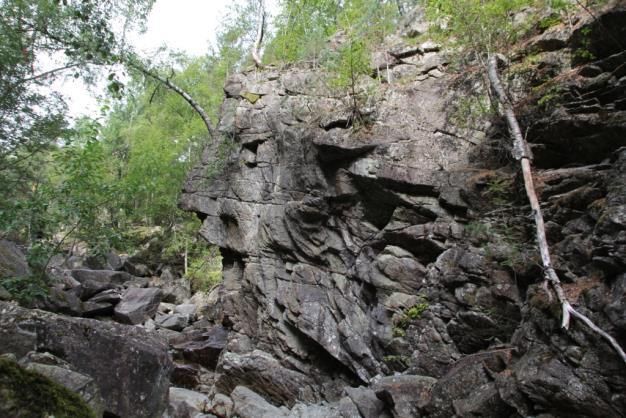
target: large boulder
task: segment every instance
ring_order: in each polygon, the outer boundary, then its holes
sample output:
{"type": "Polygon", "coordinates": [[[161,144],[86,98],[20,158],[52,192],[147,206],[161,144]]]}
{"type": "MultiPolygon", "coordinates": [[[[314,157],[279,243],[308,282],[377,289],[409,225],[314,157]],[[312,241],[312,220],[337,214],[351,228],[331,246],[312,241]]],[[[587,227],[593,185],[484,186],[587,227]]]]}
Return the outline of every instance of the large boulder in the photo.
{"type": "Polygon", "coordinates": [[[98,385],[92,377],[73,371],[68,368],[54,365],[35,363],[29,363],[26,367],[27,370],[33,371],[49,378],[59,384],[80,395],[98,417],[103,415],[103,403],[98,385]]]}
{"type": "Polygon", "coordinates": [[[117,304],[114,311],[115,319],[122,323],[131,324],[139,324],[154,316],[157,311],[161,298],[162,293],[160,289],[156,288],[136,288],[132,287],[125,290],[122,296],[121,302],[117,304]]]}
{"type": "Polygon", "coordinates": [[[81,300],[86,300],[101,292],[121,286],[133,279],[133,276],[125,272],[106,270],[75,269],[71,271],[72,277],[80,283],[77,292],[81,300]]]}
{"type": "Polygon", "coordinates": [[[0,354],[13,353],[19,358],[24,356],[32,350],[53,353],[71,365],[72,370],[92,378],[98,386],[104,402],[104,411],[122,417],[150,417],[160,415],[167,405],[169,377],[172,367],[172,363],[165,344],[140,328],[89,319],[73,318],[42,311],[25,309],[5,302],[0,302],[0,354]]]}
{"type": "Polygon", "coordinates": [[[51,379],[32,370],[26,370],[13,361],[5,358],[0,358],[0,417],[47,417],[52,416],[82,418],[93,418],[93,412],[80,396],[51,379]]]}
{"type": "Polygon", "coordinates": [[[172,341],[174,349],[181,353],[185,360],[199,364],[209,369],[215,369],[220,355],[227,344],[228,330],[220,326],[217,326],[205,331],[197,331],[185,334],[178,338],[172,341]]]}

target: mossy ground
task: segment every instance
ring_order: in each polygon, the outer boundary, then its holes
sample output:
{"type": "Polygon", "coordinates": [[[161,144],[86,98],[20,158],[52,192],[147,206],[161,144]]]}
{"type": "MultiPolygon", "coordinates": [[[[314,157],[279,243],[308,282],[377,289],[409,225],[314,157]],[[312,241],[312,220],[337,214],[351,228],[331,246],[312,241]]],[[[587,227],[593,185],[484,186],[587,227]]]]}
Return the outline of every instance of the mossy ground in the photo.
{"type": "Polygon", "coordinates": [[[40,418],[52,416],[56,418],[94,418],[95,414],[80,396],[64,387],[41,375],[24,369],[14,362],[0,358],[0,416],[16,418],[40,418]]]}

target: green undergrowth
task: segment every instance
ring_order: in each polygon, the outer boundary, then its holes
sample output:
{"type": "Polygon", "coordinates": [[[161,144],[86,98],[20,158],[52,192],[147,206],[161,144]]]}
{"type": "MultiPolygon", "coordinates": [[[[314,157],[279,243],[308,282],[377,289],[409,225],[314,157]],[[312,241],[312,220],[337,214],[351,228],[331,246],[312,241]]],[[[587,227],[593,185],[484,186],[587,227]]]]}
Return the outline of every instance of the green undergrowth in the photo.
{"type": "Polygon", "coordinates": [[[77,394],[42,375],[22,368],[16,363],[6,359],[0,358],[0,416],[14,418],[95,418],[95,414],[83,399],[77,394]]]}

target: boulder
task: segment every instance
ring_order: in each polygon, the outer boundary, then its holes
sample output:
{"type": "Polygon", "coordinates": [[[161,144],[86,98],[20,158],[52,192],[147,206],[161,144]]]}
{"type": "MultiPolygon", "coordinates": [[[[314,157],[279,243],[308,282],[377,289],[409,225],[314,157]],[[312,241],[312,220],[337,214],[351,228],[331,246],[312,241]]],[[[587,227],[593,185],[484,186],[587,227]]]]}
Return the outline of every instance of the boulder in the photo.
{"type": "Polygon", "coordinates": [[[34,363],[27,363],[26,369],[40,374],[49,378],[59,384],[80,395],[93,411],[97,417],[101,417],[104,411],[103,402],[98,385],[92,377],[76,372],[64,367],[53,365],[34,363]]]}
{"type": "Polygon", "coordinates": [[[24,254],[16,244],[10,241],[4,239],[0,239],[0,278],[11,277],[28,277],[31,273],[24,254]]]}
{"type": "Polygon", "coordinates": [[[169,390],[169,404],[167,412],[173,418],[195,418],[200,414],[208,411],[209,406],[211,402],[207,395],[183,388],[171,387],[169,390]]]}
{"type": "Polygon", "coordinates": [[[347,387],[345,390],[346,394],[356,406],[360,414],[364,418],[375,418],[390,417],[385,411],[385,403],[379,399],[374,391],[368,388],[361,387],[359,388],[355,388],[347,387]]]}
{"type": "Polygon", "coordinates": [[[135,276],[141,277],[145,277],[150,275],[150,270],[148,266],[142,263],[137,262],[133,262],[129,260],[126,260],[123,265],[123,269],[129,273],[135,276]]]}
{"type": "Polygon", "coordinates": [[[16,362],[9,359],[5,356],[0,356],[0,417],[47,417],[51,416],[81,418],[92,418],[96,416],[100,418],[103,414],[95,415],[85,401],[77,394],[51,379],[34,371],[22,368],[16,362]]]}
{"type": "Polygon", "coordinates": [[[185,279],[181,278],[176,278],[174,274],[168,269],[164,269],[157,283],[163,292],[163,301],[168,303],[181,304],[191,297],[191,291],[189,282],[185,279]]]}
{"type": "Polygon", "coordinates": [[[185,315],[190,318],[191,321],[194,321],[196,317],[197,308],[195,304],[189,303],[190,304],[185,304],[177,305],[174,309],[174,313],[178,314],[185,315]]]}
{"type": "Polygon", "coordinates": [[[190,364],[185,364],[175,363],[170,379],[171,383],[175,386],[184,388],[189,389],[193,389],[200,384],[200,367],[196,365],[190,364]]]}
{"type": "Polygon", "coordinates": [[[50,289],[46,306],[46,310],[50,310],[54,312],[57,312],[72,316],[81,316],[83,313],[83,308],[81,300],[76,294],[77,293],[74,289],[68,290],[62,290],[56,287],[50,289]]]}
{"type": "Polygon", "coordinates": [[[109,289],[111,290],[106,290],[97,294],[89,299],[88,298],[88,302],[97,303],[109,303],[113,305],[118,304],[122,297],[120,290],[116,289],[109,289]]]}
{"type": "Polygon", "coordinates": [[[188,361],[199,364],[211,370],[215,370],[219,356],[227,344],[228,330],[220,326],[216,326],[206,331],[195,332],[182,336],[178,341],[174,340],[172,345],[174,349],[182,353],[183,357],[188,361]]]}
{"type": "Polygon", "coordinates": [[[114,316],[117,321],[124,323],[133,325],[142,323],[149,318],[153,317],[157,310],[159,305],[162,293],[160,289],[156,288],[128,288],[123,293],[121,302],[117,304],[114,310],[114,316]]]}
{"type": "Polygon", "coordinates": [[[233,402],[228,396],[217,393],[213,398],[212,404],[210,408],[210,412],[219,417],[231,417],[233,410],[233,402]]]}
{"type": "Polygon", "coordinates": [[[82,316],[88,318],[98,317],[105,316],[111,316],[114,312],[114,305],[110,303],[104,302],[93,302],[87,301],[82,303],[83,312],[82,316]]]}
{"type": "Polygon", "coordinates": [[[189,324],[189,316],[181,314],[158,314],[155,318],[155,322],[157,326],[164,328],[169,329],[176,331],[180,331],[184,328],[189,324]]]}
{"type": "Polygon", "coordinates": [[[241,418],[288,418],[289,411],[285,408],[279,408],[271,404],[263,398],[263,397],[244,386],[237,386],[230,395],[233,402],[233,413],[241,418]]]}
{"type": "MultiPolygon", "coordinates": [[[[398,418],[409,417],[417,417],[421,416],[422,408],[427,405],[430,400],[430,390],[437,381],[436,379],[424,376],[408,375],[398,375],[396,376],[385,376],[375,381],[372,387],[376,393],[377,397],[383,400],[391,410],[394,417],[398,418]]],[[[367,396],[367,392],[358,392],[350,391],[353,401],[357,400],[356,405],[373,405],[367,396]]],[[[358,410],[362,411],[363,407],[358,410]]]]}
{"type": "Polygon", "coordinates": [[[292,406],[298,401],[309,403],[315,403],[320,401],[314,389],[315,382],[308,376],[295,370],[284,367],[274,358],[269,354],[260,350],[254,350],[252,353],[238,354],[230,352],[226,352],[221,356],[217,372],[221,374],[216,382],[216,388],[223,393],[228,393],[238,386],[246,386],[251,388],[276,404],[292,406]]]}
{"type": "Polygon", "coordinates": [[[133,279],[128,273],[108,270],[96,270],[78,269],[71,272],[72,277],[80,283],[78,295],[82,300],[87,300],[98,293],[121,286],[125,283],[133,279]]]}
{"type": "Polygon", "coordinates": [[[104,411],[122,417],[144,417],[160,415],[167,405],[169,377],[172,367],[172,363],[165,344],[138,327],[131,327],[111,322],[106,322],[89,319],[67,317],[43,311],[25,309],[0,301],[0,353],[13,353],[20,358],[32,350],[54,353],[71,366],[72,370],[92,378],[96,382],[104,402],[104,411]]]}

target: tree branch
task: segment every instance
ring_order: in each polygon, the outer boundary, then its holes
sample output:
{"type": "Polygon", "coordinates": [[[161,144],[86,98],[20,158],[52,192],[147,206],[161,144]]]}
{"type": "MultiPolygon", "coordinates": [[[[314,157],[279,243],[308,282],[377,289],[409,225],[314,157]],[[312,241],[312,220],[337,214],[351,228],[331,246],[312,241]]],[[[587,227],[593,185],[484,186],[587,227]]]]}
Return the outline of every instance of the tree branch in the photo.
{"type": "Polygon", "coordinates": [[[265,29],[266,13],[265,9],[264,0],[258,0],[259,4],[258,20],[257,27],[257,33],[256,37],[255,42],[252,49],[252,57],[254,61],[257,68],[263,68],[262,61],[260,55],[260,50],[261,46],[264,36],[265,29]]]}
{"type": "Polygon", "coordinates": [[[202,119],[211,138],[213,139],[217,138],[217,134],[208,115],[202,106],[186,92],[168,79],[162,77],[157,74],[130,60],[123,61],[130,67],[140,72],[145,75],[158,81],[182,97],[196,112],[202,119]]]}
{"type": "Polygon", "coordinates": [[[566,329],[569,327],[570,317],[573,316],[579,319],[608,342],[626,364],[626,354],[614,338],[593,323],[588,317],[577,311],[572,307],[566,296],[559,279],[552,265],[545,229],[543,217],[533,182],[531,164],[531,154],[527,143],[522,134],[510,100],[503,89],[498,73],[498,57],[494,54],[490,54],[488,61],[488,74],[491,85],[501,106],[514,142],[513,155],[521,164],[525,188],[535,220],[537,245],[538,244],[544,269],[545,281],[549,283],[553,289],[562,308],[562,321],[561,326],[566,329]]]}
{"type": "Polygon", "coordinates": [[[47,71],[30,77],[19,80],[14,85],[24,84],[25,83],[47,77],[59,72],[65,71],[65,70],[82,65],[78,63],[72,63],[67,65],[47,71]]]}

